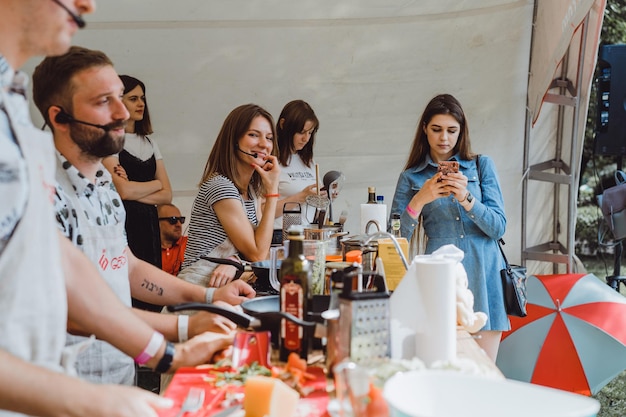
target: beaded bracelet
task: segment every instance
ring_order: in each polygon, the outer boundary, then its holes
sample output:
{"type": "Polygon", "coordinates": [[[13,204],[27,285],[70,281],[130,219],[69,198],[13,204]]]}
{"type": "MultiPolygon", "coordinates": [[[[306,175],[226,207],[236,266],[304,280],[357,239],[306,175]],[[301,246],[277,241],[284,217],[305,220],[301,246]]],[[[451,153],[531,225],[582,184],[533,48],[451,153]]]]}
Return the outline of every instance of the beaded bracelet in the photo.
{"type": "Polygon", "coordinates": [[[152,335],[150,340],[144,349],[134,360],[137,364],[142,365],[148,362],[151,358],[155,356],[162,344],[164,340],[164,336],[159,332],[155,331],[152,335]]]}

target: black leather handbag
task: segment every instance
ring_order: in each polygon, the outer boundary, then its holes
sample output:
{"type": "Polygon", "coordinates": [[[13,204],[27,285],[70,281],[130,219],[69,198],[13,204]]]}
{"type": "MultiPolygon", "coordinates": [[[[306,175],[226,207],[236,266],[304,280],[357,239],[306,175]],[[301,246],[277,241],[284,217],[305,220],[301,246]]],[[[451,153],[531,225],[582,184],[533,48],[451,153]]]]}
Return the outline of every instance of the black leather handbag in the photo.
{"type": "Polygon", "coordinates": [[[526,277],[527,269],[523,266],[509,264],[502,247],[505,241],[498,239],[498,245],[505,262],[505,268],[500,271],[502,281],[504,296],[505,307],[508,315],[520,317],[525,317],[527,313],[526,307],[527,303],[526,282],[526,277]]]}

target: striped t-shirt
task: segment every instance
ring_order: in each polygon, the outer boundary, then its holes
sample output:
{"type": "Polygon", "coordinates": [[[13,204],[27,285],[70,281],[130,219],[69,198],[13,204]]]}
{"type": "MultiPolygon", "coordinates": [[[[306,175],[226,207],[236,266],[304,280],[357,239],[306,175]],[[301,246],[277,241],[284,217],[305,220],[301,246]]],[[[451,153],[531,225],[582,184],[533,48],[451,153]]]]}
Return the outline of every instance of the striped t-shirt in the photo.
{"type": "Polygon", "coordinates": [[[244,200],[232,181],[221,175],[216,175],[203,183],[193,203],[188,233],[188,241],[181,270],[197,261],[202,256],[208,254],[227,239],[227,235],[218,218],[213,208],[213,204],[223,199],[236,199],[241,202],[251,223],[256,226],[258,222],[255,205],[256,199],[244,200]]]}

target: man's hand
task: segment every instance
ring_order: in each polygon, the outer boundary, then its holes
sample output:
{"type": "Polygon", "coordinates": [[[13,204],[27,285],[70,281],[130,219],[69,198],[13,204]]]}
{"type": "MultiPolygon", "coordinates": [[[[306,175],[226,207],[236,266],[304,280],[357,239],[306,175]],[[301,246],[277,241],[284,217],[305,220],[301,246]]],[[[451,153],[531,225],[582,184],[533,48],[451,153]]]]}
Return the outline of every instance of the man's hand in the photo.
{"type": "Polygon", "coordinates": [[[254,298],[256,294],[253,288],[248,284],[240,280],[235,280],[222,287],[216,289],[213,296],[213,302],[218,301],[223,301],[232,305],[239,305],[247,299],[254,298]]]}
{"type": "Polygon", "coordinates": [[[206,332],[196,336],[186,342],[182,343],[176,345],[176,352],[172,366],[168,373],[172,373],[180,367],[190,367],[209,363],[216,353],[232,345],[235,333],[234,331],[228,334],[210,332],[206,332]]]}
{"type": "MultiPolygon", "coordinates": [[[[229,334],[237,328],[236,324],[224,317],[217,314],[201,311],[189,317],[189,337],[193,337],[202,333],[209,331],[218,333],[229,334]]],[[[232,309],[231,305],[222,301],[217,301],[213,303],[215,306],[232,309]]]]}
{"type": "Polygon", "coordinates": [[[173,400],[162,397],[140,388],[117,385],[94,385],[94,396],[84,397],[85,401],[85,407],[80,407],[87,412],[78,415],[89,415],[95,417],[158,417],[156,409],[171,408],[173,405],[173,400]]]}

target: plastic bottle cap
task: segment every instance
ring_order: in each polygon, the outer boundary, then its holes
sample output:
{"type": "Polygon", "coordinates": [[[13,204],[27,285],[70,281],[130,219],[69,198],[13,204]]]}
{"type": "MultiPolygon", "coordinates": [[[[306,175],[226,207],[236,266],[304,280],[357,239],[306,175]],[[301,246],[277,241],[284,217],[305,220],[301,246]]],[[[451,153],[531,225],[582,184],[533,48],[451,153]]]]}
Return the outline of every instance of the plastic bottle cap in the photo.
{"type": "Polygon", "coordinates": [[[362,251],[360,250],[353,250],[346,253],[346,261],[351,263],[355,262],[362,263],[362,251]]]}

